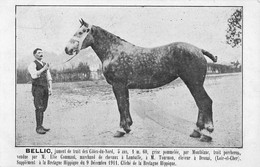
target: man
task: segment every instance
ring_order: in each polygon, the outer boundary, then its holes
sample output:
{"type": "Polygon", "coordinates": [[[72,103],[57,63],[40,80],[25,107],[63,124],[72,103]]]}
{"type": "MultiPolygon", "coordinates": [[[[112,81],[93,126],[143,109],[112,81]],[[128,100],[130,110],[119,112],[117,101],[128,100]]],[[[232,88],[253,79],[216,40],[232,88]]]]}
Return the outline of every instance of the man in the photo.
{"type": "Polygon", "coordinates": [[[36,132],[39,134],[45,134],[45,133],[50,130],[50,129],[42,127],[44,114],[48,104],[48,98],[52,93],[52,78],[49,69],[49,65],[46,63],[42,61],[43,55],[42,49],[38,48],[36,48],[33,52],[33,54],[35,58],[34,62],[33,62],[28,66],[28,70],[31,76],[32,80],[32,94],[34,98],[34,102],[36,118],[36,132]]]}

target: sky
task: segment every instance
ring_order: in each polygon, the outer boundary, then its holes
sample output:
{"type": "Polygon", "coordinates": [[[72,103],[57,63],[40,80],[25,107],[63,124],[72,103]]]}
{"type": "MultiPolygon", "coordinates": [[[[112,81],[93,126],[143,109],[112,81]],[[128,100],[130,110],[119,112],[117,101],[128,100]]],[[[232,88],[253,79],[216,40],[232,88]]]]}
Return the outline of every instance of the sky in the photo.
{"type": "MultiPolygon", "coordinates": [[[[88,23],[98,26],[120,37],[133,44],[144,47],[154,47],[163,45],[174,42],[187,42],[210,52],[214,55],[218,56],[218,63],[226,64],[230,64],[231,61],[242,61],[242,47],[233,48],[226,43],[225,35],[228,27],[227,20],[236,9],[231,7],[101,7],[67,6],[63,7],[57,6],[18,6],[16,14],[16,54],[17,64],[29,64],[33,59],[32,51],[38,47],[42,48],[45,52],[49,53],[43,58],[48,62],[62,64],[65,60],[71,58],[63,52],[67,43],[80,26],[79,19],[82,18],[88,23]]],[[[80,61],[84,61],[88,63],[92,69],[98,68],[100,62],[91,48],[88,48],[69,63],[80,61]]]]}

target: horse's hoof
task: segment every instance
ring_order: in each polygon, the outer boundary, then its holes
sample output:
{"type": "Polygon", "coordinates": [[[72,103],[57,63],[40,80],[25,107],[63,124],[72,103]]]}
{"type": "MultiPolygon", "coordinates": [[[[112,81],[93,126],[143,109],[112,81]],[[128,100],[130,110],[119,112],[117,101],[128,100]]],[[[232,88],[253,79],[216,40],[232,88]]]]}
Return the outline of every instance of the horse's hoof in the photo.
{"type": "Polygon", "coordinates": [[[120,131],[117,131],[114,135],[114,137],[121,137],[125,135],[125,133],[120,131]]]}
{"type": "Polygon", "coordinates": [[[201,136],[200,132],[199,132],[196,130],[195,129],[191,135],[190,133],[190,137],[196,138],[200,138],[201,136]]]}
{"type": "Polygon", "coordinates": [[[126,133],[129,133],[131,130],[132,129],[124,129],[126,133]]]}
{"type": "Polygon", "coordinates": [[[203,134],[200,139],[201,142],[211,142],[212,141],[212,137],[208,136],[203,134]]]}

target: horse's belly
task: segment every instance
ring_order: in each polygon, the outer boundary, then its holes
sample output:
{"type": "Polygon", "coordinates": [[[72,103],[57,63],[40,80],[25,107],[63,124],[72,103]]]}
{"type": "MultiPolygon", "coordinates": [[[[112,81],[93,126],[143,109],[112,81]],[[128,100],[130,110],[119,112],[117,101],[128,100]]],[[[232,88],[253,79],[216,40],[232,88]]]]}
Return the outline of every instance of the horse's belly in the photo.
{"type": "Polygon", "coordinates": [[[128,82],[127,87],[130,89],[150,89],[160,87],[167,84],[171,82],[177,78],[179,77],[177,75],[163,74],[165,75],[160,75],[142,76],[137,76],[132,78],[128,78],[128,82]]]}

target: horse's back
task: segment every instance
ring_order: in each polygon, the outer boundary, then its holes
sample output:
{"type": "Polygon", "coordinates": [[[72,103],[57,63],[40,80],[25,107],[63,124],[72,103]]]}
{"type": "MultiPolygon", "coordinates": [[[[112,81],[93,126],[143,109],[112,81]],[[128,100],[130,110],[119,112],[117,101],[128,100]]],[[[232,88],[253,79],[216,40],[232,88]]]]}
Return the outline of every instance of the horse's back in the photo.
{"type": "Polygon", "coordinates": [[[191,44],[183,42],[174,42],[169,44],[151,48],[136,47],[132,47],[133,53],[136,54],[137,57],[144,57],[148,55],[152,57],[163,58],[167,57],[173,59],[177,61],[179,61],[179,63],[184,63],[185,59],[188,59],[185,61],[200,61],[204,63],[206,62],[206,60],[202,52],[202,49],[195,46],[191,44]]]}

